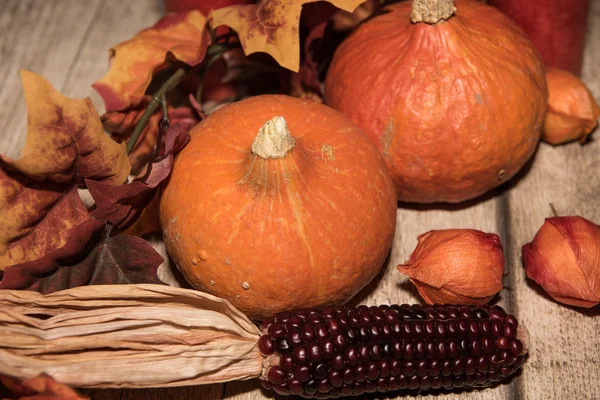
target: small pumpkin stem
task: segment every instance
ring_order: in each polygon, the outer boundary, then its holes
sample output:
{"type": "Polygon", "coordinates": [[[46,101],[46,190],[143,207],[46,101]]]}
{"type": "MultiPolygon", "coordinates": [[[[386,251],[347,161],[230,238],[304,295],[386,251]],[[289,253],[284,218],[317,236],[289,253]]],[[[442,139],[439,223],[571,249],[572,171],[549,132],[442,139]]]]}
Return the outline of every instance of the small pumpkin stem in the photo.
{"type": "Polygon", "coordinates": [[[413,0],[410,18],[412,23],[424,22],[430,24],[436,24],[443,20],[449,19],[454,13],[456,9],[454,5],[454,0],[413,0]]]}
{"type": "Polygon", "coordinates": [[[295,141],[291,136],[285,120],[282,116],[276,116],[264,124],[260,129],[252,144],[252,152],[256,154],[264,159],[281,158],[285,157],[288,152],[295,146],[295,141]]]}

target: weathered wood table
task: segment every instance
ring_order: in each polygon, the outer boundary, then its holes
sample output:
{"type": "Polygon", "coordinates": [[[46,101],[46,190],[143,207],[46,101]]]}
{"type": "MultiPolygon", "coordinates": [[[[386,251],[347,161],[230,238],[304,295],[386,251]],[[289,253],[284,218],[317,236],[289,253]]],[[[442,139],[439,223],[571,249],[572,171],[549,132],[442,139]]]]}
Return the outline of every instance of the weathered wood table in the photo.
{"type": "MultiPolygon", "coordinates": [[[[583,146],[575,143],[560,147],[541,144],[532,162],[517,178],[493,193],[466,205],[441,207],[419,206],[401,206],[397,213],[398,229],[389,262],[382,276],[361,293],[359,301],[366,304],[411,303],[421,301],[412,286],[394,267],[406,261],[415,246],[418,235],[432,229],[453,228],[473,228],[496,233],[503,239],[508,271],[498,303],[513,313],[528,327],[531,337],[530,357],[523,371],[508,384],[485,390],[420,397],[447,399],[600,399],[600,307],[582,310],[562,306],[553,301],[525,276],[521,258],[521,246],[532,239],[535,233],[551,213],[548,203],[553,203],[560,215],[579,215],[600,223],[600,132],[596,132],[591,142],[583,146]]],[[[42,75],[64,94],[76,98],[90,96],[100,113],[104,110],[102,101],[89,85],[108,71],[107,51],[110,46],[129,38],[138,31],[154,23],[163,13],[161,0],[0,0],[0,153],[17,158],[24,144],[26,129],[26,112],[18,70],[28,69],[42,75]]],[[[257,380],[196,387],[147,390],[90,390],[84,392],[97,400],[108,399],[252,399],[273,398],[273,394],[262,391],[257,380]]],[[[600,0],[592,0],[583,74],[583,78],[596,97],[600,99],[600,0]]]]}

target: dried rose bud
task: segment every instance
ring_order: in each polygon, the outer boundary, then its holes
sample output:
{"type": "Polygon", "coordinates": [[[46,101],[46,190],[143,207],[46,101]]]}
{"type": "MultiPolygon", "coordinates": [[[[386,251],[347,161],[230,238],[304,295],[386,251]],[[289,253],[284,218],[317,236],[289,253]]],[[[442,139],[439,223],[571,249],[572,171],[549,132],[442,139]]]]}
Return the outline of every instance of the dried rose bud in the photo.
{"type": "Polygon", "coordinates": [[[435,303],[479,305],[489,302],[503,287],[502,281],[505,261],[500,240],[497,235],[470,229],[432,230],[418,237],[418,244],[407,263],[397,266],[398,270],[408,276],[426,302],[431,304],[435,303]]]}
{"type": "Polygon", "coordinates": [[[548,218],[535,236],[532,242],[524,245],[522,249],[522,254],[527,276],[540,284],[549,295],[559,302],[571,305],[590,308],[600,303],[600,226],[578,216],[548,218]]]}
{"type": "Polygon", "coordinates": [[[542,138],[545,142],[555,145],[564,143],[579,139],[581,143],[585,141],[587,137],[597,124],[597,120],[600,115],[600,107],[587,87],[579,78],[567,71],[554,68],[548,68],[546,74],[549,94],[548,109],[545,120],[542,138]]]}

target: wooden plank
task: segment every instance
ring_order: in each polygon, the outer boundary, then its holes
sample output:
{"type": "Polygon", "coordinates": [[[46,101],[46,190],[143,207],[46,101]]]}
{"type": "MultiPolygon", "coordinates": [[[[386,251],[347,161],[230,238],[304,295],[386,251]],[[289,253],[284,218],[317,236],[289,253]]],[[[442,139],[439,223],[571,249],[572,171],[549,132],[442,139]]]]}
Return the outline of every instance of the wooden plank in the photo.
{"type": "MultiPolygon", "coordinates": [[[[545,144],[541,145],[530,170],[506,196],[507,205],[511,211],[507,220],[511,241],[509,261],[512,269],[510,277],[511,302],[522,323],[527,326],[531,337],[531,352],[520,379],[515,382],[514,399],[600,399],[600,386],[596,383],[600,372],[600,310],[598,306],[589,310],[561,305],[553,300],[534,282],[526,278],[521,258],[521,246],[531,240],[546,218],[553,216],[548,203],[553,203],[559,215],[579,215],[596,223],[600,222],[600,156],[600,143],[598,130],[593,136],[593,140],[583,146],[577,143],[554,147],[545,144]]],[[[589,86],[596,98],[600,100],[600,72],[597,68],[600,62],[600,1],[594,0],[592,4],[582,78],[589,86]]]]}
{"type": "Polygon", "coordinates": [[[19,69],[28,69],[43,76],[58,89],[62,88],[67,78],[70,67],[78,56],[78,52],[90,24],[94,19],[101,1],[57,0],[42,1],[30,0],[4,0],[0,9],[0,45],[1,52],[0,75],[0,105],[0,153],[13,157],[19,156],[25,140],[26,113],[19,73],[19,69]]]}

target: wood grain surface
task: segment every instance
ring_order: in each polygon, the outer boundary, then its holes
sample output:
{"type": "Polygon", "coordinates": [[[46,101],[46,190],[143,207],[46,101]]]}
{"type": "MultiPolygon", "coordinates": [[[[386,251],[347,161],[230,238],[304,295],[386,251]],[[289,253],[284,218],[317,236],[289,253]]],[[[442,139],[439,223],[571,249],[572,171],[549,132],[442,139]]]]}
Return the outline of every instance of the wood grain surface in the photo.
{"type": "MultiPolygon", "coordinates": [[[[495,301],[517,316],[522,324],[528,327],[531,338],[530,356],[522,372],[506,384],[483,390],[420,395],[416,398],[491,400],[508,399],[600,399],[600,307],[584,310],[562,306],[555,302],[525,276],[521,258],[521,246],[531,240],[551,212],[549,203],[553,203],[560,215],[579,215],[600,223],[600,133],[596,131],[592,141],[582,146],[577,143],[557,147],[541,144],[534,158],[518,177],[499,189],[468,204],[442,207],[399,205],[397,216],[398,227],[392,251],[384,271],[352,302],[366,304],[415,303],[421,300],[412,286],[394,267],[406,261],[416,245],[418,235],[432,229],[455,228],[473,228],[499,234],[504,245],[509,273],[505,279],[505,288],[495,301]]],[[[27,69],[42,75],[64,94],[73,97],[90,97],[101,114],[104,110],[102,100],[89,86],[106,72],[108,67],[107,54],[111,46],[132,36],[138,31],[154,23],[164,12],[161,0],[0,0],[0,153],[17,158],[23,146],[26,130],[26,112],[19,76],[19,69],[27,69]]],[[[254,400],[278,397],[261,389],[257,380],[195,387],[143,390],[81,390],[97,400],[214,399],[254,400]]],[[[600,97],[600,0],[592,0],[583,72],[583,78],[598,100],[600,97]]],[[[392,394],[374,395],[368,398],[396,398],[392,394]]]]}

